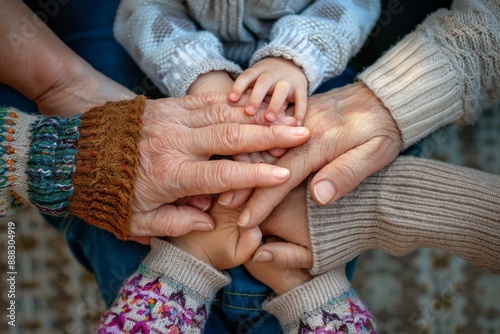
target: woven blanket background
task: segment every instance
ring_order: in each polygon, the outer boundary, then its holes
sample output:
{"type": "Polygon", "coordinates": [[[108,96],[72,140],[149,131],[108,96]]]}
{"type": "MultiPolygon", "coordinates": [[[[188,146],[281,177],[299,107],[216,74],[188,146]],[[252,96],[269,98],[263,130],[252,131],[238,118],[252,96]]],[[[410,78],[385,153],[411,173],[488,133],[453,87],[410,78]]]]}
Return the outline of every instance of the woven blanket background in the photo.
{"type": "MultiPolygon", "coordinates": [[[[355,274],[354,285],[376,316],[380,333],[401,334],[420,333],[477,333],[500,334],[500,277],[475,269],[463,260],[438,250],[422,249],[399,259],[380,251],[373,251],[362,254],[355,274]]],[[[0,220],[0,277],[0,333],[13,333],[34,334],[91,333],[104,307],[91,274],[87,272],[74,260],[61,236],[41,219],[34,210],[29,209],[14,217],[0,220]],[[16,223],[17,258],[16,315],[16,327],[7,326],[6,310],[8,303],[6,281],[6,256],[7,244],[6,234],[8,220],[16,223]]],[[[500,175],[500,110],[484,112],[474,127],[449,127],[437,132],[424,141],[422,155],[476,168],[500,175]]]]}

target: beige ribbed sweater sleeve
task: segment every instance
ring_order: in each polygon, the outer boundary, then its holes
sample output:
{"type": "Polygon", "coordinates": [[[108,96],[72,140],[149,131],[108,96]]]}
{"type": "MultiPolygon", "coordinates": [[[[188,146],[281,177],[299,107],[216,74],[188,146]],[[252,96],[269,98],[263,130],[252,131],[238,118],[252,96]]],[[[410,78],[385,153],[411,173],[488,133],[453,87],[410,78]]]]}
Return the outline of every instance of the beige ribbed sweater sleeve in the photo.
{"type": "Polygon", "coordinates": [[[377,95],[392,114],[402,133],[404,149],[431,133],[441,126],[455,122],[466,124],[472,124],[482,110],[500,101],[500,0],[454,0],[451,10],[441,9],[429,16],[415,31],[408,35],[371,66],[359,75],[360,79],[377,95]]]}
{"type": "Polygon", "coordinates": [[[314,261],[311,273],[315,275],[323,273],[348,261],[368,249],[381,249],[399,257],[421,247],[440,248],[465,259],[475,266],[500,274],[500,175],[489,174],[472,169],[435,161],[412,157],[400,157],[387,167],[367,179],[354,190],[337,202],[329,206],[317,206],[308,194],[308,213],[310,232],[314,261]]]}

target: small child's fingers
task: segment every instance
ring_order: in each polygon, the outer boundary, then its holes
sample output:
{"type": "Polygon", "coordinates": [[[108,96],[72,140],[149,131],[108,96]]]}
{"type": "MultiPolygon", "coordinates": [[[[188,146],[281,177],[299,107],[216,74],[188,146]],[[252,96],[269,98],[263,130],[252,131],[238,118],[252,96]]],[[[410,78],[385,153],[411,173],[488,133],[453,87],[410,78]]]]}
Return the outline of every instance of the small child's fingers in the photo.
{"type": "Polygon", "coordinates": [[[256,249],[260,246],[262,239],[262,234],[260,229],[257,225],[257,227],[250,229],[239,229],[239,238],[235,250],[235,257],[237,261],[242,263],[246,262],[251,259],[256,249]]]}
{"type": "Polygon", "coordinates": [[[262,156],[260,152],[251,152],[253,153],[249,153],[251,161],[254,164],[258,163],[262,163],[264,162],[264,158],[262,156]]]}
{"type": "Polygon", "coordinates": [[[248,163],[252,163],[252,160],[250,155],[248,154],[250,153],[239,153],[232,156],[234,161],[248,163]]]}
{"type": "Polygon", "coordinates": [[[264,74],[264,75],[259,76],[254,86],[249,100],[246,105],[245,110],[248,114],[255,114],[258,109],[261,105],[264,99],[268,93],[272,90],[274,83],[269,76],[264,74]]]}
{"type": "Polygon", "coordinates": [[[273,92],[272,97],[266,112],[265,117],[266,120],[271,122],[275,121],[278,115],[282,110],[283,106],[286,102],[292,87],[287,81],[279,81],[276,85],[273,92]]]}
{"type": "Polygon", "coordinates": [[[253,193],[254,189],[252,188],[243,189],[233,190],[227,191],[221,194],[218,199],[219,204],[229,209],[234,209],[238,208],[248,201],[248,200],[253,193]]]}
{"type": "MultiPolygon", "coordinates": [[[[263,152],[270,156],[272,159],[276,160],[281,157],[286,153],[288,149],[284,148],[274,148],[267,151],[263,152]]],[[[263,154],[262,154],[265,160],[266,161],[264,162],[269,164],[267,157],[263,154]]]]}
{"type": "Polygon", "coordinates": [[[184,205],[191,206],[203,211],[208,211],[212,205],[212,199],[210,195],[204,194],[206,195],[198,195],[185,197],[174,202],[175,205],[180,206],[184,205]]]}
{"type": "Polygon", "coordinates": [[[296,89],[294,99],[295,107],[295,111],[294,115],[297,120],[298,126],[302,126],[304,118],[306,114],[307,108],[307,93],[306,89],[296,89]]]}
{"type": "Polygon", "coordinates": [[[251,86],[255,82],[259,76],[260,72],[252,68],[249,68],[239,75],[235,81],[231,90],[229,93],[229,99],[234,102],[238,101],[241,97],[251,86]]]}

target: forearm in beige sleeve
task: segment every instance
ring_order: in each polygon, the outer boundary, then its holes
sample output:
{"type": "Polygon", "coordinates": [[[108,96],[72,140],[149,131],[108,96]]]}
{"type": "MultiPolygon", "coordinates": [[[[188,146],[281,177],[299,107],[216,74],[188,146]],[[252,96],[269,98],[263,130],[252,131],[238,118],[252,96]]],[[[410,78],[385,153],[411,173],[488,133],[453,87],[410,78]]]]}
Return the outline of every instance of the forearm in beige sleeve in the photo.
{"type": "Polygon", "coordinates": [[[440,248],[465,259],[475,266],[496,273],[500,272],[500,176],[482,172],[472,169],[415,157],[400,157],[387,167],[367,179],[357,188],[335,203],[329,206],[317,206],[308,195],[308,214],[314,262],[311,274],[322,273],[350,260],[364,251],[370,249],[380,249],[397,256],[401,256],[421,247],[440,248]]]}
{"type": "Polygon", "coordinates": [[[381,100],[390,111],[402,133],[404,149],[431,133],[441,126],[456,122],[463,124],[473,123],[481,111],[496,104],[500,99],[500,2],[496,0],[456,0],[450,10],[442,9],[432,14],[418,27],[399,42],[371,66],[358,76],[381,100]]]}

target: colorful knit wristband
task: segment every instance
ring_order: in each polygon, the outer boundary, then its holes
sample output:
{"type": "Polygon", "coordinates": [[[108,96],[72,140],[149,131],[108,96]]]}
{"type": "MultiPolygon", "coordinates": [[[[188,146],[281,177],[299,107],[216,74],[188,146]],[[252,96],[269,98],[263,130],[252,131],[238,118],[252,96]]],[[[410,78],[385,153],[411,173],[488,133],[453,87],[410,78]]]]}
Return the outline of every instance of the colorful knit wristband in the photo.
{"type": "Polygon", "coordinates": [[[73,187],[71,176],[75,169],[75,156],[77,152],[76,143],[79,136],[78,128],[80,125],[80,116],[65,119],[54,117],[43,118],[33,124],[31,131],[32,137],[27,171],[29,188],[28,193],[30,201],[36,205],[42,213],[58,216],[67,214],[66,208],[69,204],[69,199],[73,191],[73,187]]]}

